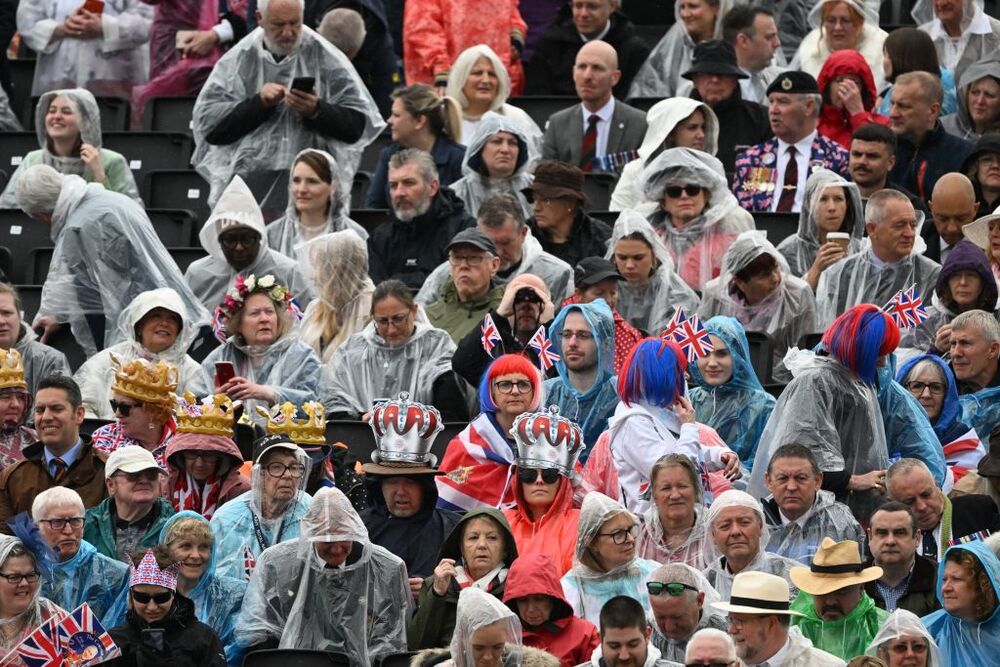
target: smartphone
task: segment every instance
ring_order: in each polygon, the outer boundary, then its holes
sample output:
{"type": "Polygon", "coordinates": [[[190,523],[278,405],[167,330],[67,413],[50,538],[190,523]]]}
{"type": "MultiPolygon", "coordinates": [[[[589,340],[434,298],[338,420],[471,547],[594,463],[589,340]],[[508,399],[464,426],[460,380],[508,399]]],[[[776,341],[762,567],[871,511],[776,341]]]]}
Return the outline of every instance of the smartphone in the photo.
{"type": "Polygon", "coordinates": [[[104,4],[103,0],[86,0],[82,7],[85,10],[94,14],[102,14],[104,9],[104,4]]]}
{"type": "Polygon", "coordinates": [[[150,648],[159,653],[165,652],[165,629],[143,629],[141,632],[141,641],[143,646],[150,648]]]}
{"type": "Polygon", "coordinates": [[[312,92],[315,86],[315,77],[295,77],[291,84],[291,89],[305,92],[312,92]]]}
{"type": "Polygon", "coordinates": [[[191,30],[178,30],[175,37],[175,47],[179,50],[183,50],[186,46],[187,40],[197,31],[191,30]]]}
{"type": "Polygon", "coordinates": [[[217,361],[215,364],[215,383],[217,387],[221,387],[236,376],[235,368],[233,363],[229,361],[217,361]]]}

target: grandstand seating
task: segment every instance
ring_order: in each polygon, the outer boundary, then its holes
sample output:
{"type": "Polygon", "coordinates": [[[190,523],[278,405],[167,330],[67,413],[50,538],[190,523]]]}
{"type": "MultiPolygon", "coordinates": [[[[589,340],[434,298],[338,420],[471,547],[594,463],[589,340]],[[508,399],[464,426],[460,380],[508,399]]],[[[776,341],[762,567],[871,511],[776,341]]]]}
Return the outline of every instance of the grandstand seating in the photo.
{"type": "Polygon", "coordinates": [[[193,148],[193,139],[186,134],[166,132],[108,132],[103,135],[104,147],[121,153],[128,162],[137,184],[141,184],[147,174],[156,170],[189,169],[191,155],[193,148]]]}
{"type": "MultiPolygon", "coordinates": [[[[340,442],[347,445],[353,455],[360,461],[371,461],[371,454],[375,448],[375,440],[370,424],[361,421],[343,420],[331,420],[327,422],[326,439],[328,443],[340,442]]],[[[448,442],[465,427],[467,423],[444,423],[444,430],[437,436],[430,451],[437,456],[438,460],[442,460],[448,442]]]]}
{"type": "Polygon", "coordinates": [[[760,332],[750,332],[746,332],[749,347],[751,364],[762,385],[772,383],[773,357],[773,351],[774,345],[772,340],[766,333],[760,332]]]}
{"type": "Polygon", "coordinates": [[[208,205],[209,185],[198,173],[191,169],[166,169],[153,171],[147,174],[141,185],[143,198],[147,206],[154,208],[184,208],[192,211],[199,222],[207,219],[210,214],[210,209],[208,205]]]}
{"type": "Polygon", "coordinates": [[[31,97],[30,93],[32,86],[36,61],[32,59],[8,59],[7,62],[13,87],[13,93],[10,97],[10,104],[12,110],[18,118],[23,117],[23,113],[28,107],[31,97]]]}
{"type": "Polygon", "coordinates": [[[371,182],[371,176],[367,173],[359,170],[355,175],[353,181],[351,195],[351,209],[363,207],[366,194],[371,182]]]}
{"type": "Polygon", "coordinates": [[[299,649],[268,649],[249,652],[245,657],[243,663],[243,667],[350,667],[352,664],[346,655],[327,651],[299,649]]]}
{"type": "Polygon", "coordinates": [[[196,97],[161,97],[150,99],[146,105],[143,117],[143,127],[146,131],[157,132],[175,132],[191,134],[192,114],[196,97]]]}
{"type": "Polygon", "coordinates": [[[753,216],[756,229],[767,231],[767,238],[769,242],[776,246],[784,239],[797,233],[799,221],[799,213],[753,212],[753,216]]]}
{"type": "Polygon", "coordinates": [[[198,233],[200,226],[193,211],[185,209],[156,209],[148,208],[146,211],[159,238],[166,247],[183,247],[198,245],[198,233]]]}
{"type": "Polygon", "coordinates": [[[391,211],[382,209],[356,209],[352,208],[349,217],[367,230],[371,234],[379,225],[392,219],[391,211]]]}
{"type": "Polygon", "coordinates": [[[50,228],[47,224],[34,220],[20,210],[0,209],[0,246],[8,248],[11,252],[12,258],[9,277],[16,283],[29,283],[29,270],[30,252],[36,248],[49,247],[53,244],[50,232],[50,228]]]}
{"type": "Polygon", "coordinates": [[[378,159],[382,150],[392,142],[390,131],[387,129],[376,137],[375,140],[364,149],[361,156],[358,169],[369,174],[373,173],[378,163],[378,159]]]}
{"type": "Polygon", "coordinates": [[[589,209],[601,211],[607,210],[610,204],[611,194],[617,182],[614,176],[603,173],[586,173],[584,181],[584,191],[590,200],[589,209]]]}
{"type": "Polygon", "coordinates": [[[168,252],[177,264],[181,272],[185,272],[190,264],[197,260],[207,256],[207,252],[200,246],[195,247],[179,248],[167,248],[168,252]]]}
{"type": "Polygon", "coordinates": [[[4,133],[0,146],[0,168],[6,171],[10,175],[20,164],[24,156],[28,153],[39,148],[37,136],[34,132],[18,132],[14,133],[4,133]]]}
{"type": "MultiPolygon", "coordinates": [[[[544,130],[549,117],[555,113],[579,103],[579,99],[573,96],[523,96],[509,99],[508,103],[525,111],[540,128],[544,130]]],[[[468,137],[463,140],[468,141],[468,137]]]]}

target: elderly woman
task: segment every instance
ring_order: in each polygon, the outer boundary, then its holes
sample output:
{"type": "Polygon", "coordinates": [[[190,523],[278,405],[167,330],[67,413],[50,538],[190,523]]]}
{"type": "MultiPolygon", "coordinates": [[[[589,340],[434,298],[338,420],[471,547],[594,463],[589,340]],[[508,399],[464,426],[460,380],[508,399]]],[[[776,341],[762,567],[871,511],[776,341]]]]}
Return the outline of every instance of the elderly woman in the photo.
{"type": "Polygon", "coordinates": [[[199,514],[189,511],[182,511],[170,518],[160,532],[160,544],[165,547],[171,559],[180,566],[177,572],[177,592],[193,602],[197,619],[213,629],[221,641],[226,652],[227,662],[234,667],[242,665],[242,652],[236,644],[235,626],[247,586],[247,581],[216,573],[217,546],[214,534],[208,520],[199,514]]]}
{"type": "Polygon", "coordinates": [[[473,216],[477,216],[480,206],[494,194],[508,193],[518,197],[526,217],[531,216],[532,208],[521,191],[532,184],[529,155],[529,140],[521,124],[511,118],[505,117],[491,111],[484,114],[474,133],[470,136],[462,167],[463,177],[449,186],[464,203],[466,211],[473,216]]]}
{"type": "Polygon", "coordinates": [[[505,354],[493,361],[483,374],[479,387],[479,415],[449,443],[439,469],[447,474],[437,479],[440,507],[461,512],[480,507],[510,506],[514,501],[512,483],[516,484],[514,465],[516,454],[515,443],[510,433],[515,420],[522,413],[537,411],[542,402],[543,394],[542,377],[537,367],[523,354],[505,354]]]}
{"type": "Polygon", "coordinates": [[[727,444],[740,458],[742,464],[748,469],[752,467],[761,434],[775,404],[775,398],[765,391],[751,364],[749,347],[744,328],[736,317],[715,316],[704,323],[714,349],[688,365],[691,381],[697,385],[689,389],[689,397],[698,421],[712,427],[727,444]]]}
{"type": "Polygon", "coordinates": [[[722,24],[725,16],[733,6],[732,0],[678,0],[675,4],[675,23],[653,50],[635,77],[629,91],[628,98],[653,97],[657,98],[686,97],[692,88],[689,80],[679,78],[677,74],[689,70],[695,45],[701,42],[722,38],[722,24]]]}
{"type": "Polygon", "coordinates": [[[785,383],[791,378],[783,362],[786,350],[795,346],[803,335],[812,333],[816,330],[815,298],[808,284],[803,280],[789,274],[784,258],[766,239],[766,233],[754,230],[742,233],[729,247],[723,258],[723,273],[705,285],[698,314],[705,319],[721,315],[735,317],[746,331],[766,333],[773,341],[774,377],[785,383]]]}
{"type": "Polygon", "coordinates": [[[0,380],[0,471],[24,458],[23,449],[38,441],[38,433],[26,424],[32,414],[32,397],[25,378],[23,361],[20,353],[14,348],[7,350],[0,349],[0,358],[9,369],[5,377],[0,380]]]}
{"type": "Polygon", "coordinates": [[[650,492],[653,503],[640,517],[640,529],[636,548],[640,557],[661,563],[684,563],[702,571],[706,565],[704,525],[705,514],[704,489],[700,473],[689,457],[679,454],[670,454],[658,459],[650,471],[650,492]]]}
{"type": "MultiPolygon", "coordinates": [[[[964,236],[986,252],[994,277],[1000,286],[1000,214],[994,213],[979,218],[970,224],[965,225],[962,229],[964,236]]],[[[997,162],[1000,163],[1000,157],[997,162]]]]}
{"type": "MultiPolygon", "coordinates": [[[[0,652],[6,655],[45,622],[54,616],[59,617],[69,613],[54,602],[40,595],[40,582],[41,574],[37,558],[18,538],[0,534],[0,630],[0,652]]],[[[25,667],[26,663],[16,654],[6,662],[13,667],[25,667]]]]}
{"type": "Polygon", "coordinates": [[[884,622],[876,635],[866,650],[866,654],[880,658],[888,665],[904,667],[909,664],[919,667],[939,667],[943,665],[940,652],[934,640],[919,617],[909,610],[897,607],[884,622]]]}
{"type": "Polygon", "coordinates": [[[35,109],[35,129],[40,149],[27,153],[14,171],[0,198],[0,208],[17,208],[15,192],[21,174],[34,164],[46,164],[65,174],[75,174],[90,182],[101,183],[108,190],[118,192],[139,201],[139,193],[127,160],[121,154],[102,147],[102,134],[100,114],[95,97],[90,91],[82,89],[68,89],[47,92],[41,96],[35,109]]]}
{"type": "Polygon", "coordinates": [[[214,573],[242,580],[248,580],[261,553],[267,548],[282,541],[298,537],[300,520],[307,509],[310,497],[304,490],[310,467],[310,459],[307,453],[285,436],[266,436],[256,441],[253,461],[251,489],[219,508],[210,521],[213,535],[219,536],[217,552],[220,558],[214,573]]]}
{"type": "Polygon", "coordinates": [[[750,213],[742,209],[730,189],[721,163],[714,157],[702,151],[686,148],[673,148],[665,151],[643,169],[641,179],[645,201],[658,203],[658,208],[648,219],[664,241],[682,279],[695,291],[701,291],[709,280],[718,276],[721,269],[721,259],[729,245],[740,232],[754,228],[754,222],[750,213]]]}
{"type": "Polygon", "coordinates": [[[301,251],[303,244],[324,234],[351,229],[363,239],[367,239],[368,233],[363,227],[349,218],[345,210],[346,198],[339,192],[336,177],[338,170],[335,158],[324,150],[307,149],[300,152],[294,159],[289,175],[289,188],[288,203],[284,216],[269,224],[266,229],[268,247],[288,257],[301,259],[305,256],[301,251]]]}
{"type": "Polygon", "coordinates": [[[957,0],[947,3],[930,0],[917,0],[910,14],[918,26],[931,37],[942,67],[952,70],[960,80],[965,70],[975,63],[993,54],[1000,46],[1000,21],[984,12],[984,0],[957,0]]]}
{"type": "Polygon", "coordinates": [[[392,143],[381,151],[365,199],[365,209],[390,209],[390,199],[388,185],[388,166],[390,158],[399,151],[408,148],[414,148],[426,151],[431,155],[438,172],[438,179],[441,186],[447,186],[461,178],[465,149],[460,144],[462,139],[461,111],[456,100],[448,96],[439,96],[431,86],[424,84],[416,84],[393,91],[392,110],[387,122],[391,130],[392,143]]]}
{"type": "Polygon", "coordinates": [[[1000,132],[1000,62],[994,54],[969,66],[962,75],[957,87],[958,107],[957,112],[942,118],[941,123],[947,132],[970,141],[977,141],[983,134],[1000,132]]]}
{"type": "Polygon", "coordinates": [[[465,414],[464,403],[458,397],[458,390],[451,364],[451,358],[455,351],[455,345],[448,333],[431,325],[413,299],[412,293],[402,282],[391,280],[376,286],[371,298],[371,319],[360,332],[354,334],[338,348],[324,370],[323,402],[328,414],[335,418],[356,419],[370,411],[376,399],[397,395],[406,390],[414,401],[436,405],[447,421],[465,414]]]}
{"type": "Polygon", "coordinates": [[[876,90],[881,88],[883,44],[888,34],[879,28],[878,8],[862,0],[820,0],[809,13],[809,22],[813,29],[802,41],[790,68],[802,70],[818,78],[825,61],[837,50],[853,50],[859,53],[869,65],[876,79],[876,90]]]}
{"type": "Polygon", "coordinates": [[[618,298],[615,310],[633,326],[640,330],[658,334],[668,323],[672,314],[679,308],[691,313],[697,306],[698,296],[675,271],[674,262],[669,252],[650,224],[640,214],[630,210],[623,210],[615,223],[609,243],[606,258],[614,262],[618,272],[624,280],[618,282],[618,298]]]}
{"type": "Polygon", "coordinates": [[[41,594],[64,609],[73,610],[86,602],[98,620],[107,628],[120,624],[124,619],[127,603],[128,576],[129,570],[126,564],[97,552],[94,546],[83,539],[85,509],[82,499],[76,491],[62,486],[55,486],[37,495],[32,504],[32,518],[42,538],[54,552],[58,561],[42,584],[41,594]]]}
{"type": "Polygon", "coordinates": [[[410,649],[434,648],[447,645],[456,629],[456,608],[461,590],[473,587],[485,591],[499,601],[503,599],[506,578],[510,567],[518,555],[516,543],[506,519],[499,510],[492,508],[480,508],[467,513],[452,531],[441,547],[440,560],[432,575],[424,580],[415,613],[407,631],[410,649]]]}
{"type": "Polygon", "coordinates": [[[941,115],[954,114],[957,110],[956,88],[954,73],[940,65],[934,43],[928,33],[916,27],[907,26],[894,29],[885,40],[883,47],[883,71],[885,80],[888,84],[880,93],[880,99],[877,105],[877,112],[884,116],[888,115],[891,105],[891,92],[897,77],[912,71],[924,71],[940,78],[944,92],[944,99],[941,109],[941,115]]]}
{"type": "Polygon", "coordinates": [[[209,393],[209,379],[201,366],[186,353],[199,330],[192,320],[181,298],[172,288],[159,288],[139,294],[122,312],[118,321],[119,334],[123,341],[88,359],[73,376],[80,387],[87,415],[101,419],[113,419],[116,411],[110,406],[111,388],[116,370],[112,355],[124,363],[134,359],[145,359],[153,362],[164,361],[177,368],[177,393],[190,392],[198,396],[209,393]]]}
{"type": "Polygon", "coordinates": [[[610,210],[617,211],[633,208],[648,215],[655,211],[655,205],[644,200],[640,179],[642,170],[664,150],[676,147],[684,147],[702,151],[714,156],[718,148],[719,123],[714,111],[704,103],[685,97],[673,97],[656,102],[647,112],[647,129],[641,145],[638,149],[638,158],[625,165],[611,197],[610,210]]]}
{"type": "Polygon", "coordinates": [[[462,115],[460,136],[466,139],[473,136],[487,112],[492,111],[510,119],[519,125],[528,143],[529,161],[541,156],[542,131],[526,112],[506,103],[511,91],[511,82],[507,70],[495,52],[486,44],[478,44],[465,50],[455,59],[448,77],[447,96],[458,101],[462,115]]]}
{"type": "Polygon", "coordinates": [[[215,391],[227,394],[231,399],[244,401],[245,408],[255,420],[254,404],[272,405],[285,402],[304,403],[314,396],[319,387],[320,362],[314,351],[296,335],[294,329],[301,314],[290,292],[271,275],[258,277],[252,274],[245,279],[240,275],[216,311],[217,335],[226,342],[209,354],[201,365],[205,372],[215,376],[215,391]]]}
{"type": "Polygon", "coordinates": [[[804,279],[815,292],[821,273],[832,264],[849,255],[860,251],[865,233],[864,208],[857,185],[826,169],[817,169],[807,179],[797,233],[784,239],[777,248],[788,264],[790,274],[804,279]],[[849,234],[847,248],[840,242],[835,242],[827,236],[832,232],[849,234]]]}
{"type": "Polygon", "coordinates": [[[853,132],[863,125],[871,123],[888,126],[889,120],[874,109],[878,94],[871,68],[861,54],[854,50],[842,49],[831,54],[824,63],[817,78],[818,85],[823,97],[823,104],[820,111],[818,126],[819,133],[849,149],[853,132]]]}
{"type": "Polygon", "coordinates": [[[561,580],[564,594],[577,616],[599,626],[601,609],[606,601],[618,595],[626,595],[639,601],[648,613],[650,609],[645,583],[650,573],[660,566],[657,562],[638,557],[636,551],[636,540],[639,530],[636,517],[617,502],[598,492],[590,492],[584,499],[580,512],[579,529],[572,569],[561,580]]]}

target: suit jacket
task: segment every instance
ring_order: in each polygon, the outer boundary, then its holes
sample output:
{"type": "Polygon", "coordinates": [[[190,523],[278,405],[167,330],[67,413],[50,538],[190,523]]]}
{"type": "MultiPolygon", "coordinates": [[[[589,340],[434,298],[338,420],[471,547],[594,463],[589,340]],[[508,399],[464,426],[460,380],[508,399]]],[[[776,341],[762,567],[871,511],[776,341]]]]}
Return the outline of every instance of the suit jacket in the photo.
{"type": "Polygon", "coordinates": [[[942,264],[940,244],[940,237],[933,221],[932,217],[928,216],[921,231],[921,236],[925,242],[927,247],[923,253],[924,256],[940,264],[942,264]]]}
{"type": "MultiPolygon", "coordinates": [[[[552,115],[546,125],[543,143],[543,158],[560,160],[580,167],[580,151],[584,133],[584,124],[581,103],[552,115]]],[[[609,129],[606,155],[628,151],[636,151],[642,143],[647,127],[645,113],[616,99],[609,129]]]]}
{"type": "MultiPolygon", "coordinates": [[[[952,539],[966,536],[985,529],[994,532],[1000,531],[1000,514],[997,506],[988,495],[969,494],[953,498],[951,500],[953,510],[951,532],[952,539]]],[[[942,554],[947,545],[940,545],[939,553],[942,554]]]]}
{"type": "MultiPolygon", "coordinates": [[[[781,189],[777,182],[777,165],[778,137],[773,137],[766,141],[746,149],[736,156],[733,190],[742,208],[751,211],[770,211],[773,194],[781,189]]],[[[809,160],[809,176],[817,166],[836,172],[846,179],[849,179],[849,154],[846,149],[837,143],[817,133],[812,144],[809,160]]]]}

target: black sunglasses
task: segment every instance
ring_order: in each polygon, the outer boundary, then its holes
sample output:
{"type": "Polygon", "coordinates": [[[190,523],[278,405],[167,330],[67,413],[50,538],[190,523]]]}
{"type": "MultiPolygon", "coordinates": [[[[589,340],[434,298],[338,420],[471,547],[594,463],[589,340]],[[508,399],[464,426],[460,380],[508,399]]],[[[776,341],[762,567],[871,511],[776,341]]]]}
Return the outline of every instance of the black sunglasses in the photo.
{"type": "Polygon", "coordinates": [[[733,663],[721,662],[713,662],[709,663],[687,663],[684,667],[729,667],[733,663]]]}
{"type": "Polygon", "coordinates": [[[133,590],[131,593],[134,601],[140,604],[147,604],[151,601],[159,605],[165,604],[173,598],[174,593],[170,590],[160,593],[145,593],[133,590]]]}
{"type": "Polygon", "coordinates": [[[557,482],[560,476],[559,470],[547,468],[542,469],[534,468],[518,468],[518,478],[521,483],[528,484],[532,484],[536,481],[539,474],[545,484],[553,484],[557,482]]]}
{"type": "Polygon", "coordinates": [[[111,399],[109,402],[113,412],[119,413],[124,417],[129,417],[132,409],[142,407],[142,402],[135,403],[121,402],[111,399]]]}
{"type": "Polygon", "coordinates": [[[241,244],[245,248],[249,248],[259,242],[261,237],[255,232],[247,232],[242,234],[224,234],[218,237],[219,244],[228,249],[234,249],[241,244]]]}
{"type": "Polygon", "coordinates": [[[652,595],[659,595],[666,594],[672,597],[681,596],[685,590],[698,591],[695,587],[685,584],[677,582],[646,582],[647,592],[652,595]]]}
{"type": "Polygon", "coordinates": [[[701,186],[693,184],[688,184],[683,186],[669,186],[664,189],[664,194],[669,198],[675,199],[680,197],[682,192],[691,197],[698,195],[702,190],[701,186]]]}

